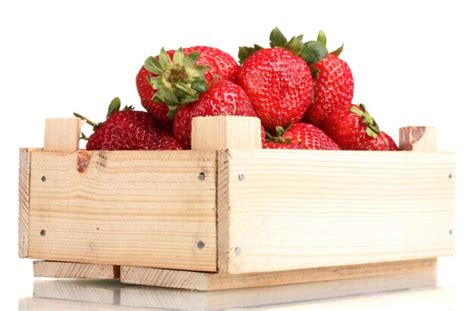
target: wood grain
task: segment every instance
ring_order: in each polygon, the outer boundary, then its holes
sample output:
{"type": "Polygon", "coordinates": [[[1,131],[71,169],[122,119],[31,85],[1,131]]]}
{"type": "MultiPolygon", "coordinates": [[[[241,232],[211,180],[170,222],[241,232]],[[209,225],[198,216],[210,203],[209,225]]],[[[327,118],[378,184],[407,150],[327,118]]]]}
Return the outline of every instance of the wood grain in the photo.
{"type": "Polygon", "coordinates": [[[218,290],[243,288],[269,286],[300,283],[329,281],[335,280],[372,277],[376,276],[400,274],[423,271],[431,271],[433,274],[436,270],[436,259],[424,259],[420,260],[380,263],[372,264],[317,268],[274,272],[242,274],[208,273],[138,267],[121,266],[121,283],[134,284],[200,290],[218,290]]]}
{"type": "Polygon", "coordinates": [[[18,237],[19,257],[23,258],[28,257],[28,234],[29,226],[30,204],[30,153],[28,149],[22,148],[20,151],[20,158],[19,181],[19,209],[18,232],[18,237]]]}
{"type": "Polygon", "coordinates": [[[452,255],[454,248],[453,225],[454,191],[454,154],[448,153],[317,151],[281,150],[261,150],[247,151],[229,150],[227,157],[228,163],[222,169],[228,170],[228,218],[224,221],[229,223],[227,250],[219,249],[219,254],[228,254],[229,258],[219,262],[227,262],[227,267],[222,270],[228,273],[242,273],[263,272],[417,259],[452,255]],[[238,177],[244,175],[244,180],[238,177]]]}
{"type": "Polygon", "coordinates": [[[120,277],[120,270],[119,266],[103,264],[95,264],[79,263],[65,262],[43,261],[34,261],[33,266],[34,277],[68,278],[100,279],[115,279],[120,277]]]}
{"type": "Polygon", "coordinates": [[[216,152],[172,151],[135,151],[91,152],[87,170],[82,173],[77,171],[78,153],[65,154],[36,151],[31,154],[29,258],[45,260],[120,265],[132,265],[203,271],[216,271],[216,152]],[[205,178],[199,178],[201,172],[205,178]]]}
{"type": "Polygon", "coordinates": [[[229,148],[240,149],[261,149],[262,145],[261,138],[261,126],[260,119],[254,117],[232,116],[214,116],[210,117],[195,117],[192,121],[192,150],[208,150],[206,151],[224,150],[229,148]]]}
{"type": "Polygon", "coordinates": [[[174,290],[157,287],[143,287],[131,286],[122,288],[120,292],[120,305],[145,308],[162,308],[166,310],[226,310],[232,308],[269,307],[276,307],[282,304],[305,302],[366,294],[371,294],[389,291],[422,287],[432,287],[436,285],[436,275],[434,270],[420,270],[391,275],[383,275],[370,277],[295,284],[275,286],[269,286],[239,289],[234,289],[218,291],[196,291],[174,290]]]}
{"type": "Polygon", "coordinates": [[[44,151],[69,152],[73,152],[77,150],[79,146],[79,142],[80,134],[81,123],[80,119],[76,118],[50,118],[46,120],[45,126],[44,147],[44,151]]]}

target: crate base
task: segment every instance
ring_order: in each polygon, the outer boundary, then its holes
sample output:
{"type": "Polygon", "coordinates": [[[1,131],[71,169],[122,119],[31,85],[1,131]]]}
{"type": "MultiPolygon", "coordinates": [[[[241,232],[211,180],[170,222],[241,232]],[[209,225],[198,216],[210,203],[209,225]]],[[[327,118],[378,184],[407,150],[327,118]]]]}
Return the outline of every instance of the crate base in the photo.
{"type": "MultiPolygon", "coordinates": [[[[81,310],[85,309],[114,310],[119,306],[129,310],[155,309],[164,310],[218,310],[234,308],[238,309],[279,305],[345,297],[385,292],[391,292],[400,290],[433,288],[436,284],[436,276],[434,271],[415,271],[400,274],[341,280],[274,286],[218,291],[197,291],[172,289],[148,286],[124,286],[117,282],[79,280],[52,280],[34,282],[33,297],[20,301],[32,310],[81,310]]],[[[439,295],[447,295],[438,289],[432,289],[439,300],[439,295]]],[[[374,302],[373,298],[369,295],[370,303],[374,302]]],[[[408,299],[411,295],[403,299],[408,299]]]]}
{"type": "Polygon", "coordinates": [[[234,274],[209,273],[177,270],[173,270],[127,266],[121,266],[118,272],[118,266],[42,261],[34,263],[34,274],[38,277],[74,278],[103,279],[109,279],[120,278],[121,283],[205,291],[257,287],[327,281],[352,279],[361,279],[370,277],[387,276],[415,273],[427,273],[436,276],[437,258],[426,259],[357,265],[294,270],[266,273],[234,274]]]}

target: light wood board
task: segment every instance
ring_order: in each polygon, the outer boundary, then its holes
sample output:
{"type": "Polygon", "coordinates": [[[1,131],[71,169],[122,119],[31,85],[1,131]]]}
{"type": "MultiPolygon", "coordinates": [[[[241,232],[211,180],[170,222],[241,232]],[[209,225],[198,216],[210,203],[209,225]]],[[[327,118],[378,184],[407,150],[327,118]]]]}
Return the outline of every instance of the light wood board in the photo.
{"type": "Polygon", "coordinates": [[[434,271],[423,270],[391,275],[386,275],[362,278],[335,280],[320,282],[238,289],[205,292],[177,290],[155,287],[141,287],[133,286],[122,288],[120,292],[120,305],[147,308],[162,308],[166,310],[221,310],[231,308],[267,307],[291,303],[305,302],[381,292],[424,287],[433,287],[436,283],[436,276],[434,271]]]}
{"type": "Polygon", "coordinates": [[[59,261],[120,265],[131,265],[203,271],[216,271],[216,152],[174,151],[133,151],[91,152],[87,167],[83,173],[77,172],[78,153],[57,153],[33,151],[31,155],[30,189],[29,258],[59,261]],[[205,178],[199,177],[202,172],[205,178]]]}
{"type": "Polygon", "coordinates": [[[421,268],[410,271],[401,271],[397,274],[320,282],[252,288],[203,292],[145,286],[128,286],[108,281],[55,281],[35,281],[33,298],[29,298],[31,310],[54,310],[67,308],[67,310],[88,307],[100,310],[107,309],[107,305],[112,305],[121,310],[130,310],[126,308],[137,308],[173,310],[220,310],[230,308],[243,308],[263,306],[272,306],[290,303],[304,302],[387,291],[425,287],[433,287],[436,283],[436,277],[434,269],[421,268]],[[48,308],[45,300],[50,303],[48,308]]]}
{"type": "Polygon", "coordinates": [[[316,282],[343,279],[364,278],[385,275],[390,275],[414,272],[419,271],[436,271],[436,259],[423,259],[421,260],[380,263],[373,264],[320,268],[262,273],[239,274],[208,273],[185,271],[159,269],[139,267],[121,266],[120,278],[122,283],[155,286],[201,290],[216,290],[257,287],[299,283],[316,282]]]}
{"type": "Polygon", "coordinates": [[[25,148],[20,149],[20,158],[19,181],[19,212],[18,231],[18,235],[19,257],[23,258],[28,257],[28,230],[29,226],[30,204],[30,151],[25,148]]]}
{"type": "Polygon", "coordinates": [[[219,272],[235,274],[241,273],[264,272],[416,259],[452,255],[454,248],[454,227],[455,158],[453,153],[378,152],[350,151],[249,150],[231,150],[220,153],[219,176],[226,174],[228,179],[218,191],[229,191],[217,195],[223,199],[218,201],[219,219],[225,225],[224,234],[219,230],[219,272]]]}
{"type": "Polygon", "coordinates": [[[34,277],[68,278],[102,279],[114,279],[119,278],[120,268],[121,267],[112,265],[102,264],[75,263],[67,262],[40,261],[34,261],[33,266],[34,277]]]}
{"type": "Polygon", "coordinates": [[[44,147],[44,151],[71,152],[76,151],[79,146],[79,141],[81,130],[81,120],[77,118],[47,118],[45,124],[44,147]]]}
{"type": "Polygon", "coordinates": [[[230,149],[261,149],[262,145],[261,132],[261,120],[255,117],[231,116],[213,116],[211,117],[196,117],[192,119],[192,138],[191,140],[192,150],[203,151],[201,150],[212,151],[230,149]]]}

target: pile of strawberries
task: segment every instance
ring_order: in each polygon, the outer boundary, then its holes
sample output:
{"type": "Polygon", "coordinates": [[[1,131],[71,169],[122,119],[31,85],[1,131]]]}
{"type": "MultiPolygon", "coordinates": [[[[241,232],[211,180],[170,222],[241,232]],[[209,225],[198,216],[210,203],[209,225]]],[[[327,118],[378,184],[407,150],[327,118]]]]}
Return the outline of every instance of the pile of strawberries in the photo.
{"type": "Polygon", "coordinates": [[[352,104],[354,85],[352,73],[347,63],[339,57],[342,47],[332,52],[327,51],[325,34],[320,31],[315,41],[303,42],[303,36],[294,36],[289,40],[276,28],[271,32],[269,49],[256,44],[252,47],[240,47],[239,52],[240,65],[228,54],[214,47],[198,46],[175,50],[162,50],[158,56],[148,58],[138,73],[136,83],[141,102],[147,112],[137,111],[128,106],[121,110],[119,98],[113,99],[105,122],[97,124],[77,115],[94,127],[94,133],[88,138],[87,150],[167,150],[190,149],[192,117],[221,115],[252,116],[260,118],[262,125],[262,142],[264,148],[283,149],[360,150],[398,150],[394,140],[381,130],[364,105],[352,104]]]}

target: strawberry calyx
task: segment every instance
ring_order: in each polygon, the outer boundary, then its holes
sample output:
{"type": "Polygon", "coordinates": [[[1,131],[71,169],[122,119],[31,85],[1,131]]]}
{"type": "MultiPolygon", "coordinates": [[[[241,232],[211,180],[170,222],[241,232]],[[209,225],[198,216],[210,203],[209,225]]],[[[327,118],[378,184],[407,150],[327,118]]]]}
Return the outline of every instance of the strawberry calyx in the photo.
{"type": "Polygon", "coordinates": [[[281,126],[276,126],[275,129],[275,133],[276,135],[274,136],[270,133],[267,131],[265,131],[266,136],[266,140],[269,141],[276,143],[289,144],[291,143],[291,138],[285,137],[282,136],[291,128],[292,124],[291,122],[286,128],[281,126]]]}
{"type": "Polygon", "coordinates": [[[144,64],[144,68],[154,76],[149,77],[149,83],[156,92],[153,95],[152,100],[156,102],[164,102],[168,107],[168,117],[173,118],[178,108],[199,99],[200,94],[207,90],[207,84],[204,76],[210,67],[196,64],[199,58],[199,52],[193,52],[185,56],[182,47],[174,52],[173,59],[171,59],[165,49],[162,48],[158,59],[154,57],[148,57],[144,64]]]}
{"type": "Polygon", "coordinates": [[[362,121],[362,123],[366,125],[366,134],[372,138],[376,138],[380,134],[380,130],[378,125],[374,118],[370,115],[366,108],[364,104],[360,104],[359,106],[353,105],[350,109],[350,111],[361,117],[362,121]]]}
{"type": "MultiPolygon", "coordinates": [[[[318,34],[317,39],[305,42],[303,40],[303,35],[293,36],[288,40],[283,34],[279,28],[277,26],[271,31],[269,39],[271,48],[282,48],[287,50],[306,61],[309,64],[313,64],[318,62],[330,54],[337,56],[343,51],[343,45],[334,51],[329,52],[326,46],[327,42],[327,37],[323,31],[319,31],[318,34]]],[[[245,46],[239,47],[239,54],[238,54],[240,63],[242,63],[253,53],[264,48],[261,46],[256,44],[252,47],[247,47],[245,46]]],[[[313,72],[314,75],[317,72],[313,72]]]]}

